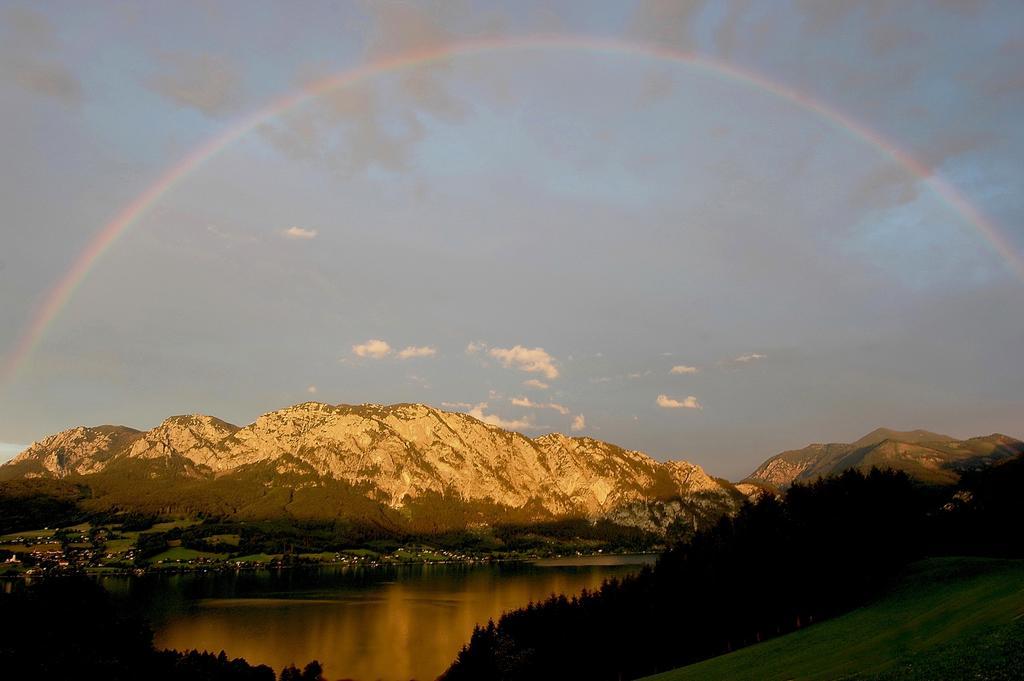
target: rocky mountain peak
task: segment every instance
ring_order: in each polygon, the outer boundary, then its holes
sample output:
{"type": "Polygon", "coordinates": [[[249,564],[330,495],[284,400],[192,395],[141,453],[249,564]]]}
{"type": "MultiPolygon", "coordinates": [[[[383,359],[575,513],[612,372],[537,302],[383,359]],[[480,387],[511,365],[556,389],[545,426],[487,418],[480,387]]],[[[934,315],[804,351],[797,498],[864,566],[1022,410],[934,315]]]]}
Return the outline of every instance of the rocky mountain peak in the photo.
{"type": "Polygon", "coordinates": [[[22,469],[25,477],[48,476],[60,478],[75,474],[88,474],[102,469],[106,462],[126,445],[141,435],[140,431],[123,426],[104,425],[94,427],[78,426],[47,437],[30,445],[27,449],[6,464],[14,469],[22,469]]]}
{"type": "Polygon", "coordinates": [[[997,434],[960,441],[948,436],[924,430],[898,431],[886,428],[878,428],[855,442],[811,445],[802,449],[783,452],[767,460],[746,479],[750,482],[784,488],[796,482],[813,480],[819,477],[840,473],[848,469],[869,470],[874,467],[902,470],[918,480],[932,484],[950,484],[956,482],[961,472],[1001,462],[1024,452],[1024,442],[997,434]]]}
{"type": "MultiPolygon", "coordinates": [[[[370,497],[396,508],[428,493],[456,496],[467,501],[480,500],[511,508],[540,507],[555,516],[582,514],[597,518],[614,512],[625,518],[647,513],[648,505],[698,492],[714,496],[723,507],[733,507],[732,486],[715,481],[696,466],[684,462],[660,463],[643,453],[590,438],[553,433],[534,439],[485,423],[465,413],[443,411],[423,404],[392,404],[332,405],[309,401],[262,415],[242,428],[211,416],[196,414],[173,416],[148,432],[131,431],[116,438],[91,432],[97,429],[75,429],[50,437],[18,459],[32,462],[36,474],[54,476],[98,474],[115,461],[163,461],[163,470],[187,471],[189,475],[227,476],[259,464],[268,464],[273,471],[285,464],[290,474],[341,481],[369,491],[370,497]]],[[[18,471],[0,468],[6,478],[18,471]]]]}
{"type": "Polygon", "coordinates": [[[886,440],[909,443],[938,442],[946,442],[955,441],[952,437],[920,429],[909,431],[901,431],[880,427],[850,444],[856,447],[862,447],[877,444],[886,440]]]}

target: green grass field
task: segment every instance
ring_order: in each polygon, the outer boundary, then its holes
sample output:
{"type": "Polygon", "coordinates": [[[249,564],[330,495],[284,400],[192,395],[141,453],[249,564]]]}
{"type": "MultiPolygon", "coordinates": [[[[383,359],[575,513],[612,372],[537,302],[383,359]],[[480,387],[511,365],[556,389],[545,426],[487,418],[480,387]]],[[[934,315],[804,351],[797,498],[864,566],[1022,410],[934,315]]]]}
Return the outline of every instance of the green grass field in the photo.
{"type": "Polygon", "coordinates": [[[253,554],[231,558],[229,562],[233,563],[237,562],[254,563],[269,563],[275,560],[281,559],[281,554],[270,554],[261,553],[257,554],[253,554]]]}
{"type": "Polygon", "coordinates": [[[241,538],[239,534],[217,534],[206,537],[206,541],[210,544],[218,545],[218,546],[222,545],[230,547],[238,547],[241,538]]]}
{"type": "Polygon", "coordinates": [[[347,549],[340,552],[352,556],[368,558],[376,558],[380,556],[379,552],[370,549],[361,548],[357,549],[347,549]]]}
{"type": "Polygon", "coordinates": [[[48,529],[42,529],[25,531],[12,533],[0,536],[0,542],[4,542],[15,541],[25,539],[34,539],[38,537],[51,537],[55,534],[56,530],[47,528],[48,529]]]}
{"type": "Polygon", "coordinates": [[[105,546],[105,552],[114,554],[124,553],[135,547],[137,540],[137,536],[135,537],[125,537],[107,540],[105,546]]]}
{"type": "Polygon", "coordinates": [[[179,520],[168,521],[154,524],[148,531],[157,532],[166,532],[178,528],[185,528],[201,524],[202,520],[190,519],[177,519],[179,520]]]}
{"type": "Polygon", "coordinates": [[[704,681],[748,679],[761,681],[807,679],[908,680],[955,679],[1018,679],[1024,666],[1024,562],[965,558],[930,559],[912,566],[894,591],[874,603],[837,618],[732,653],[650,677],[644,681],[704,681]]]}
{"type": "Polygon", "coordinates": [[[335,561],[338,554],[334,552],[319,552],[317,553],[301,553],[298,557],[303,560],[322,562],[331,562],[335,561]]]}
{"type": "Polygon", "coordinates": [[[163,562],[180,561],[186,561],[202,559],[221,560],[226,559],[227,554],[203,552],[182,547],[173,547],[151,558],[151,562],[155,564],[163,562]]]}

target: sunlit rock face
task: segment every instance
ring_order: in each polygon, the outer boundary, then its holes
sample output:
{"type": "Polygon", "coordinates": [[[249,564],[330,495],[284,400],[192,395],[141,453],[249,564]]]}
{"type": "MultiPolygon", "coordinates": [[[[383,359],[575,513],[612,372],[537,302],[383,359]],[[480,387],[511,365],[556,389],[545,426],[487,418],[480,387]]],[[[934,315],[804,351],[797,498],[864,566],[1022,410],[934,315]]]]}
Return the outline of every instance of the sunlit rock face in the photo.
{"type": "Polygon", "coordinates": [[[766,460],[744,482],[767,485],[772,488],[783,489],[795,483],[812,481],[820,477],[837,474],[850,469],[868,471],[872,468],[901,470],[917,480],[931,484],[954,484],[963,472],[983,468],[1015,457],[1024,452],[1024,442],[999,434],[960,440],[945,435],[919,430],[901,432],[884,428],[880,428],[851,443],[812,444],[802,449],[783,452],[766,460]]]}
{"type": "Polygon", "coordinates": [[[102,471],[112,458],[123,452],[126,447],[142,434],[138,430],[120,426],[83,427],[79,426],[50,436],[32,445],[5,466],[19,465],[25,469],[24,477],[53,477],[62,478],[71,475],[83,475],[102,471]]]}
{"type": "Polygon", "coordinates": [[[150,459],[177,456],[183,456],[197,464],[209,466],[216,470],[214,464],[218,459],[216,445],[239,428],[211,416],[197,415],[171,417],[133,442],[127,453],[129,457],[150,459]]]}
{"type": "Polygon", "coordinates": [[[97,473],[126,460],[166,460],[179,463],[176,469],[192,475],[221,476],[258,463],[277,462],[293,473],[339,480],[370,489],[373,498],[395,508],[428,492],[454,494],[465,500],[485,500],[517,509],[534,503],[554,515],[582,515],[592,518],[613,517],[623,523],[655,527],[673,519],[683,508],[712,514],[735,509],[741,497],[729,483],[711,478],[698,466],[682,461],[658,462],[645,454],[589,438],[550,434],[532,439],[485,423],[467,414],[442,411],[422,404],[375,405],[331,405],[309,402],[261,415],[254,423],[240,428],[206,415],[173,416],[147,433],[121,427],[75,428],[37,442],[8,464],[10,474],[59,477],[97,473]]]}

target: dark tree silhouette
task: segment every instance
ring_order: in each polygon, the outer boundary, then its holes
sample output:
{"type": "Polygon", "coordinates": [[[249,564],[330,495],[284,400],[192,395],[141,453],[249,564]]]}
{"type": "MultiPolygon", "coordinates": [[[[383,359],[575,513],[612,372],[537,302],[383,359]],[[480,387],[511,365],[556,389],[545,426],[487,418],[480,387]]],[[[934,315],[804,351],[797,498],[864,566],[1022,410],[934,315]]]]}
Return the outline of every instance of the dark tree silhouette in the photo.
{"type": "MultiPolygon", "coordinates": [[[[599,590],[572,598],[561,596],[504,615],[499,622],[478,628],[444,677],[445,681],[472,681],[582,678],[616,680],[636,678],[700,660],[794,630],[858,606],[879,592],[910,561],[936,549],[936,537],[947,535],[952,516],[938,513],[949,494],[915,484],[906,474],[873,470],[866,475],[855,471],[790,489],[782,500],[768,495],[669,551],[655,565],[632,577],[604,584],[599,590]]],[[[967,511],[957,521],[963,534],[974,524],[967,511]]]]}

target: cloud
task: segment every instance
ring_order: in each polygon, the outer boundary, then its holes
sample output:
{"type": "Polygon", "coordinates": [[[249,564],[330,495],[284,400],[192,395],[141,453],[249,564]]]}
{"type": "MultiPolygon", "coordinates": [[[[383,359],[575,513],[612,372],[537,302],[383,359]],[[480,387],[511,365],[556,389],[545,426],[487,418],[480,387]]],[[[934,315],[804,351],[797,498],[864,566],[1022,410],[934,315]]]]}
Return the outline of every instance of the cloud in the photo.
{"type": "Polygon", "coordinates": [[[758,360],[763,359],[767,357],[767,355],[758,353],[746,353],[737,357],[732,361],[739,363],[749,363],[758,360]]]}
{"type": "Polygon", "coordinates": [[[699,372],[699,368],[694,366],[682,365],[676,365],[671,368],[669,372],[671,374],[694,374],[699,372]]]}
{"type": "Polygon", "coordinates": [[[217,225],[212,223],[205,226],[208,233],[229,244],[242,243],[256,243],[260,241],[258,237],[238,232],[235,232],[224,229],[217,225]]]}
{"type": "Polygon", "coordinates": [[[468,414],[473,417],[485,423],[509,430],[535,429],[536,427],[529,418],[513,420],[506,420],[494,414],[484,414],[484,410],[488,408],[488,402],[482,402],[475,405],[469,410],[468,414]]]}
{"type": "Polygon", "coordinates": [[[432,389],[428,379],[415,374],[408,374],[407,379],[412,383],[424,389],[432,389]]]}
{"type": "Polygon", "coordinates": [[[311,229],[308,229],[296,226],[292,226],[282,231],[283,236],[290,239],[301,240],[311,240],[317,237],[319,231],[311,229]]]}
{"type": "Polygon", "coordinates": [[[354,87],[346,88],[323,96],[320,109],[314,108],[310,114],[316,119],[302,119],[302,112],[295,113],[301,124],[311,126],[306,132],[309,136],[309,155],[325,159],[333,170],[348,174],[367,170],[374,166],[389,172],[403,172],[407,170],[413,147],[424,138],[424,128],[413,110],[383,102],[371,83],[365,83],[354,87]]]}
{"type": "Polygon", "coordinates": [[[352,353],[361,358],[383,359],[393,354],[399,359],[404,360],[414,358],[435,356],[437,352],[436,348],[429,346],[407,346],[398,352],[388,343],[381,339],[370,339],[363,343],[352,346],[352,353]]]}
{"type": "Polygon", "coordinates": [[[434,13],[410,3],[398,2],[383,2],[370,4],[368,8],[373,12],[374,28],[369,49],[371,56],[378,57],[394,56],[396,53],[429,51],[440,48],[452,39],[434,13]]]}
{"type": "Polygon", "coordinates": [[[77,103],[80,99],[81,93],[79,84],[69,70],[57,63],[7,57],[0,59],[3,63],[0,72],[6,75],[12,81],[29,91],[63,100],[68,103],[77,103]]]}
{"type": "Polygon", "coordinates": [[[306,388],[307,393],[311,394],[315,394],[319,391],[318,390],[317,386],[311,384],[306,388]]]}
{"type": "Polygon", "coordinates": [[[831,30],[840,24],[853,8],[853,3],[831,2],[833,3],[821,2],[817,0],[797,0],[795,7],[805,15],[804,30],[812,33],[831,30]]]}
{"type": "MultiPolygon", "coordinates": [[[[374,30],[368,50],[372,60],[390,58],[400,54],[419,53],[442,48],[458,39],[445,28],[456,20],[464,20],[464,13],[455,11],[458,16],[453,16],[450,10],[451,3],[441,2],[432,7],[418,7],[411,3],[397,2],[380,2],[369,5],[374,15],[374,30]]],[[[449,122],[460,120],[465,112],[465,106],[451,94],[439,76],[449,66],[444,59],[416,68],[404,71],[399,81],[403,93],[419,108],[449,122]]]]}
{"type": "Polygon", "coordinates": [[[903,205],[913,201],[918,197],[921,189],[919,179],[896,162],[880,164],[853,184],[848,200],[855,211],[871,210],[903,205]]]}
{"type": "Polygon", "coordinates": [[[998,138],[989,130],[952,130],[939,134],[935,134],[930,137],[926,146],[917,152],[916,159],[924,163],[933,170],[941,168],[948,160],[983,149],[995,143],[998,138]]]}
{"type": "Polygon", "coordinates": [[[558,412],[563,415],[567,415],[571,412],[567,407],[553,402],[543,403],[534,402],[527,397],[515,397],[511,398],[511,403],[516,406],[537,409],[551,409],[558,412]]]}
{"type": "Polygon", "coordinates": [[[5,29],[0,37],[0,81],[12,82],[31,92],[61,100],[70,104],[78,103],[81,98],[81,86],[78,80],[66,66],[54,60],[52,56],[60,51],[55,30],[47,17],[38,11],[24,7],[9,7],[0,16],[0,23],[5,29]]]}
{"type": "Polygon", "coordinates": [[[465,352],[469,355],[473,355],[487,349],[487,344],[481,341],[472,341],[467,344],[465,352]]]}
{"type": "Polygon", "coordinates": [[[529,387],[534,388],[540,390],[545,390],[549,388],[549,384],[542,381],[538,379],[527,379],[529,380],[523,381],[523,385],[529,387]]]}
{"type": "Polygon", "coordinates": [[[507,368],[514,368],[529,373],[542,373],[548,380],[559,377],[559,371],[554,363],[554,359],[542,348],[527,348],[519,344],[509,349],[501,348],[490,348],[489,354],[500,361],[507,368]]]}
{"type": "Polygon", "coordinates": [[[751,14],[750,0],[734,0],[729,6],[727,14],[718,27],[715,34],[715,43],[719,53],[726,56],[731,55],[738,42],[738,32],[741,25],[751,14]]]}
{"type": "Polygon", "coordinates": [[[455,409],[472,409],[474,405],[472,403],[464,402],[441,402],[442,406],[446,408],[455,409]]]}
{"type": "Polygon", "coordinates": [[[195,109],[208,116],[215,116],[226,113],[236,108],[242,100],[242,77],[232,63],[221,55],[176,53],[161,56],[162,71],[148,79],[147,84],[150,89],[182,107],[195,109]]]}
{"type": "Polygon", "coordinates": [[[405,359],[436,356],[437,352],[436,348],[431,346],[408,346],[397,353],[399,359],[405,359]]]}
{"type": "Polygon", "coordinates": [[[678,409],[682,408],[689,409],[701,409],[703,408],[695,396],[689,396],[682,400],[678,400],[663,394],[657,396],[656,404],[660,407],[670,409],[678,409]]]}
{"type": "Polygon", "coordinates": [[[584,414],[578,414],[573,420],[570,427],[573,432],[577,432],[582,431],[586,426],[586,422],[584,414]]]}
{"type": "MultiPolygon", "coordinates": [[[[393,173],[409,172],[415,148],[425,137],[424,114],[449,123],[461,120],[467,109],[465,103],[455,96],[444,78],[451,67],[447,60],[439,59],[401,70],[386,86],[376,82],[365,82],[324,94],[299,111],[293,111],[259,128],[281,152],[292,157],[324,162],[331,170],[346,176],[376,168],[393,173]]],[[[456,3],[438,3],[424,8],[404,2],[364,3],[371,23],[364,61],[369,63],[436,50],[457,40],[445,27],[456,22],[464,22],[467,15],[455,9],[456,3]]],[[[303,88],[331,74],[323,69],[305,66],[298,75],[296,87],[303,88]]]]}
{"type": "Polygon", "coordinates": [[[359,357],[377,359],[383,359],[392,353],[393,349],[386,341],[378,339],[370,339],[364,343],[358,344],[352,346],[352,352],[359,357]]]}
{"type": "Polygon", "coordinates": [[[686,50],[691,47],[690,27],[696,15],[704,4],[703,0],[641,0],[636,6],[631,21],[630,32],[635,38],[648,43],[660,43],[673,48],[686,50]]]}

